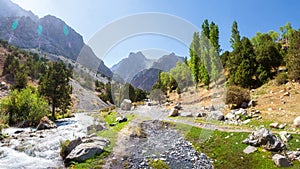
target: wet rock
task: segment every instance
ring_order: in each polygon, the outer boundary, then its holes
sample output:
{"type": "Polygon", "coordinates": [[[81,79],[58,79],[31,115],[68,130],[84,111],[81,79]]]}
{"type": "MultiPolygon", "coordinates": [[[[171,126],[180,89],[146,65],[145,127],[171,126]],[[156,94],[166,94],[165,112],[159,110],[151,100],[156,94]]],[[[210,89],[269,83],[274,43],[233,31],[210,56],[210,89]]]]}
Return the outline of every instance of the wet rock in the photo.
{"type": "Polygon", "coordinates": [[[124,110],[128,111],[131,110],[132,105],[132,101],[128,99],[124,99],[120,106],[121,109],[124,110]]]}
{"type": "Polygon", "coordinates": [[[98,132],[103,130],[106,128],[104,126],[100,124],[95,124],[97,125],[91,125],[87,127],[87,132],[89,133],[94,132],[98,132]]]}
{"type": "Polygon", "coordinates": [[[295,118],[294,121],[294,126],[299,127],[300,127],[300,116],[299,116],[295,118]]]}
{"type": "Polygon", "coordinates": [[[48,117],[44,116],[45,117],[41,118],[39,125],[37,126],[37,130],[42,130],[54,128],[57,128],[56,124],[49,119],[48,117]]]}
{"type": "MultiPolygon", "coordinates": [[[[83,162],[88,159],[100,154],[103,152],[103,148],[109,144],[109,140],[103,138],[97,137],[90,137],[92,138],[88,138],[82,139],[82,143],[81,143],[74,148],[66,157],[64,161],[66,163],[68,163],[72,161],[77,162],[83,162]]],[[[74,145],[76,145],[75,143],[74,145]]]]}
{"type": "Polygon", "coordinates": [[[18,130],[13,133],[16,134],[23,133],[25,131],[23,130],[18,130]]]}
{"type": "Polygon", "coordinates": [[[287,158],[284,156],[279,154],[275,154],[272,158],[273,161],[277,166],[282,167],[290,167],[291,165],[287,158]]]}
{"type": "Polygon", "coordinates": [[[120,116],[122,117],[117,117],[116,120],[118,123],[126,122],[127,121],[127,117],[125,116],[120,116]]]}
{"type": "Polygon", "coordinates": [[[180,116],[185,117],[193,117],[193,114],[190,112],[182,112],[181,111],[180,116]]]}
{"type": "Polygon", "coordinates": [[[211,111],[208,116],[208,119],[221,121],[224,120],[224,114],[220,111],[211,111]]]}
{"type": "Polygon", "coordinates": [[[82,143],[82,139],[80,138],[76,138],[78,139],[72,140],[62,151],[61,149],[60,155],[61,155],[63,159],[65,159],[75,147],[82,143]]]}
{"type": "Polygon", "coordinates": [[[257,149],[257,148],[253,146],[250,145],[248,146],[242,151],[246,154],[250,154],[258,150],[257,149]]]}
{"type": "Polygon", "coordinates": [[[169,116],[174,117],[178,116],[179,114],[179,110],[175,108],[174,108],[170,111],[169,116]]]}
{"type": "Polygon", "coordinates": [[[260,129],[250,134],[247,139],[244,140],[243,143],[248,144],[254,146],[260,146],[267,150],[274,151],[280,151],[284,149],[285,148],[285,144],[268,130],[269,129],[263,128],[260,129]]]}

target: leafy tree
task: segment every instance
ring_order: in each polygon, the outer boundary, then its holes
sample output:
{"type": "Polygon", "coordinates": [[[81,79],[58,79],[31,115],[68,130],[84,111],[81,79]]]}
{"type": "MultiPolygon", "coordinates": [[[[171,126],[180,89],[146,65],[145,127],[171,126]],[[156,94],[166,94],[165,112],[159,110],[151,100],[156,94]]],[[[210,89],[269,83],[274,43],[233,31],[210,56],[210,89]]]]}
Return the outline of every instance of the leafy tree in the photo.
{"type": "Polygon", "coordinates": [[[285,40],[286,43],[289,43],[289,41],[294,31],[295,31],[292,27],[290,22],[287,22],[286,25],[280,27],[281,36],[283,40],[285,40]]]}
{"type": "Polygon", "coordinates": [[[274,70],[277,70],[277,67],[281,64],[283,59],[282,56],[279,51],[276,44],[273,40],[271,36],[267,34],[256,34],[259,36],[253,38],[257,39],[256,40],[255,49],[256,57],[256,61],[258,65],[258,68],[256,72],[258,80],[263,84],[264,83],[268,81],[268,79],[271,79],[273,75],[274,70]]]}
{"type": "Polygon", "coordinates": [[[177,62],[176,66],[170,70],[170,72],[171,76],[175,79],[178,84],[178,87],[181,89],[183,89],[192,85],[193,84],[192,80],[192,76],[191,72],[189,68],[185,63],[177,62]]]}
{"type": "Polygon", "coordinates": [[[288,76],[290,80],[300,81],[300,54],[299,56],[300,51],[300,30],[297,31],[293,31],[292,36],[291,34],[290,44],[286,58],[286,62],[288,70],[288,76]]]}
{"type": "Polygon", "coordinates": [[[211,22],[210,26],[210,30],[209,39],[211,43],[211,45],[217,53],[219,55],[220,50],[219,39],[219,29],[217,25],[213,22],[211,22]]]}
{"type": "Polygon", "coordinates": [[[64,111],[71,105],[71,101],[70,96],[72,92],[72,88],[69,84],[70,79],[72,75],[72,72],[68,69],[67,69],[65,64],[61,62],[55,62],[50,64],[48,70],[47,68],[46,72],[41,78],[39,82],[39,90],[42,95],[44,95],[47,100],[52,107],[52,117],[55,118],[55,108],[59,108],[63,111],[64,111]]]}
{"type": "Polygon", "coordinates": [[[147,92],[141,89],[137,89],[135,90],[136,100],[134,101],[139,102],[137,101],[142,101],[147,98],[147,92]]]}
{"type": "Polygon", "coordinates": [[[205,19],[202,25],[202,33],[208,38],[206,39],[210,39],[210,27],[209,23],[207,19],[205,19]]]}
{"type": "Polygon", "coordinates": [[[232,25],[232,32],[231,30],[232,34],[230,40],[231,45],[232,49],[235,49],[235,46],[238,45],[236,44],[240,42],[240,36],[238,28],[238,25],[236,21],[234,21],[232,25]]]}
{"type": "Polygon", "coordinates": [[[200,44],[199,33],[197,32],[195,32],[193,36],[193,39],[189,49],[190,55],[190,66],[193,77],[193,79],[195,83],[196,87],[199,82],[200,77],[199,72],[200,58],[200,49],[199,51],[200,44]]]}
{"type": "Polygon", "coordinates": [[[17,89],[20,90],[26,88],[28,81],[28,79],[27,70],[25,66],[22,66],[17,68],[15,73],[14,74],[14,78],[15,84],[13,85],[13,89],[17,89]]]}

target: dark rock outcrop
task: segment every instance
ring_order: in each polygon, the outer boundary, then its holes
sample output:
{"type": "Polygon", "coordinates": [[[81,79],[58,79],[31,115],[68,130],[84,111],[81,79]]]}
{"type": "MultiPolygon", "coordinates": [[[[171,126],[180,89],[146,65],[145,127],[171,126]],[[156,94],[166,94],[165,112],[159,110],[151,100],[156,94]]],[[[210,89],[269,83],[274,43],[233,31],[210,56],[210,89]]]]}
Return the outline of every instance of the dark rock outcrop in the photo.
{"type": "Polygon", "coordinates": [[[45,117],[41,118],[40,122],[37,127],[37,130],[42,130],[55,128],[57,127],[55,123],[48,118],[49,117],[43,116],[45,117]]]}

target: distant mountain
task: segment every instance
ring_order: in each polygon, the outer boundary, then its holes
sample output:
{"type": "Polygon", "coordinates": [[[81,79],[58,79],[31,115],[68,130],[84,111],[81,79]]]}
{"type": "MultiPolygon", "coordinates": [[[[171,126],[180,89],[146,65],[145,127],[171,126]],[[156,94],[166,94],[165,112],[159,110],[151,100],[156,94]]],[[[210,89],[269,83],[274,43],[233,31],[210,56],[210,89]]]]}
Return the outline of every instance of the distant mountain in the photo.
{"type": "Polygon", "coordinates": [[[118,64],[114,65],[111,69],[114,74],[119,76],[121,78],[126,82],[130,82],[135,75],[139,72],[145,69],[147,69],[151,67],[154,61],[146,58],[141,51],[136,53],[131,52],[128,57],[121,60],[118,64]]]}
{"type": "Polygon", "coordinates": [[[0,0],[0,16],[3,17],[18,17],[27,16],[31,18],[32,20],[37,21],[39,19],[38,16],[34,15],[31,11],[27,11],[21,8],[21,7],[14,3],[9,0],[0,0]]]}
{"type": "Polygon", "coordinates": [[[169,72],[173,67],[175,67],[177,62],[183,62],[184,58],[179,56],[175,55],[175,53],[172,53],[168,55],[165,55],[158,59],[157,60],[153,59],[148,59],[144,56],[142,52],[139,52],[135,53],[130,53],[128,57],[122,60],[111,68],[112,71],[117,78],[118,79],[122,78],[125,82],[127,82],[131,83],[135,87],[149,91],[157,80],[158,78],[158,72],[161,71],[169,72]]]}
{"type": "Polygon", "coordinates": [[[151,69],[146,69],[142,71],[135,75],[131,82],[132,85],[140,89],[147,90],[145,91],[150,91],[155,83],[156,83],[158,79],[158,75],[159,71],[161,71],[160,69],[150,68],[151,69]]]}
{"type": "Polygon", "coordinates": [[[168,72],[174,67],[175,67],[177,62],[182,62],[184,61],[184,57],[176,56],[175,53],[172,53],[168,55],[165,55],[160,58],[155,62],[153,64],[151,67],[152,68],[163,70],[163,71],[168,72]]]}
{"type": "Polygon", "coordinates": [[[57,55],[61,55],[71,60],[78,61],[83,65],[94,70],[98,70],[98,72],[107,76],[110,77],[113,75],[109,68],[104,65],[103,61],[98,58],[94,53],[91,48],[84,43],[82,36],[60,19],[54,16],[48,15],[40,19],[31,12],[26,11],[21,8],[17,5],[8,0],[0,0],[0,10],[1,8],[0,17],[0,39],[6,40],[11,44],[18,47],[23,48],[38,48],[43,51],[53,54],[57,55]],[[16,28],[12,29],[14,23],[16,28]],[[2,12],[2,9],[6,11],[7,12],[2,12]]]}

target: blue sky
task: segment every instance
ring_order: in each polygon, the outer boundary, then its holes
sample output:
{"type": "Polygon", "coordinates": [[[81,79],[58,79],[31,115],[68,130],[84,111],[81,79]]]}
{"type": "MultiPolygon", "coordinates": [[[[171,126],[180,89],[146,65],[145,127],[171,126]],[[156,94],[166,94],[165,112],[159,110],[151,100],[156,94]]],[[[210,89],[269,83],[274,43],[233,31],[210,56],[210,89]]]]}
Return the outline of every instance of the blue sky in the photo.
{"type": "MultiPolygon", "coordinates": [[[[293,27],[297,30],[300,26],[300,1],[294,0],[253,0],[249,1],[233,0],[208,0],[206,1],[200,0],[110,0],[32,0],[12,0],[27,10],[31,10],[40,17],[50,14],[59,17],[83,36],[85,42],[89,42],[97,32],[109,24],[121,18],[135,14],[147,12],[155,12],[164,13],[179,17],[194,25],[199,29],[204,19],[215,22],[219,26],[220,34],[220,42],[222,50],[230,50],[230,45],[229,40],[231,33],[231,25],[234,20],[238,21],[239,31],[242,36],[252,37],[257,31],[266,32],[270,30],[279,31],[279,27],[283,25],[287,22],[291,22],[293,27]]],[[[171,38],[168,38],[157,35],[146,35],[142,36],[134,36],[124,39],[117,44],[104,56],[100,56],[109,67],[121,59],[128,56],[129,52],[133,52],[153,49],[167,53],[174,52],[179,55],[184,56],[188,56],[188,50],[187,46],[171,38]]],[[[138,24],[133,26],[139,26],[138,24]]]]}

